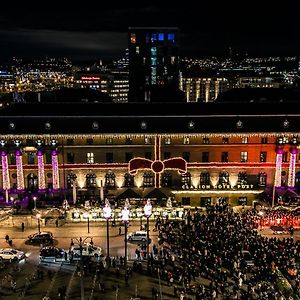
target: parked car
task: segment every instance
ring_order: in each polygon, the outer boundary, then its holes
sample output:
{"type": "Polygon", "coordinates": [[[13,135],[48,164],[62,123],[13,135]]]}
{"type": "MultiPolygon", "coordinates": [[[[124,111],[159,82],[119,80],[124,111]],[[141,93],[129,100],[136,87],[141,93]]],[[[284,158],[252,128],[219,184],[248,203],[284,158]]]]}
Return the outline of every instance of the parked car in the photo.
{"type": "Polygon", "coordinates": [[[44,231],[46,232],[35,233],[28,236],[28,240],[30,243],[37,244],[48,244],[53,242],[53,234],[50,232],[48,232],[44,231]]]}
{"type": "Polygon", "coordinates": [[[274,235],[275,234],[289,234],[289,232],[288,228],[286,228],[282,226],[274,226],[276,225],[270,227],[274,235]]]}
{"type": "Polygon", "coordinates": [[[25,253],[23,251],[15,250],[17,249],[7,248],[3,248],[5,249],[0,249],[0,260],[11,260],[9,261],[16,260],[20,260],[24,258],[25,258],[25,253]]]}
{"type": "MultiPolygon", "coordinates": [[[[128,237],[128,241],[137,242],[139,242],[146,243],[147,239],[147,232],[145,231],[138,231],[130,233],[129,233],[128,237]]],[[[150,244],[151,240],[149,237],[149,242],[150,244]]]]}
{"type": "Polygon", "coordinates": [[[52,246],[46,246],[48,247],[43,247],[40,251],[40,259],[43,260],[49,258],[54,260],[59,259],[65,258],[64,257],[65,253],[64,249],[59,248],[52,246]]]}
{"type": "Polygon", "coordinates": [[[255,265],[254,260],[252,255],[249,251],[245,250],[242,250],[242,258],[247,266],[253,266],[255,265]]]}
{"type": "Polygon", "coordinates": [[[71,247],[71,251],[73,252],[73,257],[75,258],[79,258],[81,254],[81,247],[82,247],[82,256],[99,257],[102,255],[102,248],[101,248],[89,243],[83,243],[82,245],[80,248],[80,244],[76,244],[71,247]]]}

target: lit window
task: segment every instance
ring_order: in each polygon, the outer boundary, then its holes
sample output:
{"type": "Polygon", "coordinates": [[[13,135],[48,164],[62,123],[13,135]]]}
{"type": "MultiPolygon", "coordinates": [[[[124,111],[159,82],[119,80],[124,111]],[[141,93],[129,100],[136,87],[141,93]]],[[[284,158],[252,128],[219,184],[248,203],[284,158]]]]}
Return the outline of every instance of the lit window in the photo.
{"type": "Polygon", "coordinates": [[[154,32],[151,36],[151,42],[153,42],[157,40],[157,34],[155,33],[154,32]]]}
{"type": "Polygon", "coordinates": [[[185,145],[190,143],[189,137],[184,137],[183,141],[183,145],[184,143],[185,145]]]}
{"type": "Polygon", "coordinates": [[[170,137],[166,137],[164,140],[164,142],[166,145],[170,145],[171,143],[171,138],[170,137]]]}
{"type": "Polygon", "coordinates": [[[244,151],[243,150],[240,154],[240,161],[243,162],[247,162],[248,158],[248,152],[244,151]]]}
{"type": "Polygon", "coordinates": [[[93,164],[94,162],[94,153],[87,153],[87,163],[89,164],[93,164]]]}
{"type": "Polygon", "coordinates": [[[243,144],[247,144],[248,142],[248,137],[242,137],[242,142],[243,144]]]}
{"type": "Polygon", "coordinates": [[[163,41],[164,39],[164,33],[159,33],[158,35],[158,39],[159,41],[163,41]]]}
{"type": "Polygon", "coordinates": [[[267,152],[260,152],[260,162],[266,162],[267,160],[267,152]]]}
{"type": "Polygon", "coordinates": [[[138,46],[136,48],[136,54],[139,54],[140,50],[138,46]]]}
{"type": "Polygon", "coordinates": [[[173,33],[168,33],[168,41],[173,41],[174,43],[175,38],[175,34],[173,33]]]}
{"type": "Polygon", "coordinates": [[[135,33],[131,33],[131,39],[130,37],[131,43],[131,44],[135,44],[136,42],[136,34],[135,33]]]}

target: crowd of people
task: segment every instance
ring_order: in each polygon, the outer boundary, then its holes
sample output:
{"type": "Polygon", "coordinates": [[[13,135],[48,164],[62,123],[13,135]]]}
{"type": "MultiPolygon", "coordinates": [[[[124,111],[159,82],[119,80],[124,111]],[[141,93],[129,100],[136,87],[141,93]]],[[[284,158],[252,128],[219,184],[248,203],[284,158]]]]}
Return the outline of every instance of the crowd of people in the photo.
{"type": "MultiPolygon", "coordinates": [[[[188,294],[192,294],[198,299],[280,299],[281,295],[275,284],[278,270],[287,275],[289,269],[294,268],[299,258],[300,243],[290,238],[269,238],[261,236],[257,230],[257,212],[253,210],[240,213],[235,213],[226,205],[214,207],[205,214],[200,213],[196,210],[194,214],[188,213],[184,220],[157,220],[155,226],[159,233],[159,246],[154,245],[150,257],[150,263],[153,274],[159,273],[160,278],[170,286],[174,286],[174,296],[185,300],[188,294]],[[243,251],[248,251],[252,254],[254,265],[250,267],[243,256],[243,251]]],[[[295,276],[294,281],[295,292],[299,289],[299,280],[295,276]]]]}
{"type": "Polygon", "coordinates": [[[297,211],[282,210],[278,209],[276,210],[272,209],[268,209],[266,210],[262,210],[258,216],[260,222],[262,226],[277,226],[275,225],[282,226],[292,226],[299,227],[300,225],[300,217],[297,211]]]}

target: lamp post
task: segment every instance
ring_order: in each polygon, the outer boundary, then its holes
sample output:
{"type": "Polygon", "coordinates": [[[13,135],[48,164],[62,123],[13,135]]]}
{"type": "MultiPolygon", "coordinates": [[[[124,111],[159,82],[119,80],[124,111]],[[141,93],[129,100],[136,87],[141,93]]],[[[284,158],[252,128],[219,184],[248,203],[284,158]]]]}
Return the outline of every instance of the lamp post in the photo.
{"type": "Polygon", "coordinates": [[[106,218],[107,228],[107,267],[109,270],[110,265],[110,261],[109,246],[109,219],[111,218],[112,214],[112,210],[109,202],[107,198],[105,201],[105,206],[103,208],[103,213],[105,220],[106,218]]]}
{"type": "Polygon", "coordinates": [[[36,210],[36,203],[37,197],[35,196],[33,197],[34,205],[34,210],[36,210]]]}
{"type": "Polygon", "coordinates": [[[148,199],[147,202],[144,207],[144,215],[146,216],[147,220],[147,242],[146,240],[147,244],[147,269],[149,272],[149,218],[152,214],[152,207],[150,199],[148,199]]]}
{"type": "Polygon", "coordinates": [[[128,281],[127,266],[127,228],[129,221],[129,214],[130,212],[128,208],[128,201],[126,201],[124,206],[121,212],[122,216],[122,220],[124,224],[125,230],[125,257],[124,261],[125,271],[125,284],[128,285],[128,281]]]}
{"type": "Polygon", "coordinates": [[[41,232],[40,229],[40,222],[41,214],[38,213],[36,216],[38,221],[38,232],[40,233],[41,232]]]}

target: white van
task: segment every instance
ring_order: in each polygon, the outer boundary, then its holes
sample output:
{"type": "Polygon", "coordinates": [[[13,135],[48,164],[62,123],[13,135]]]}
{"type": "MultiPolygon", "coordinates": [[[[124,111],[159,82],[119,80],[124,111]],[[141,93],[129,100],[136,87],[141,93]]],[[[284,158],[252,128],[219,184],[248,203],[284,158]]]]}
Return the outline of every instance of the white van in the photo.
{"type": "MultiPolygon", "coordinates": [[[[128,241],[139,242],[144,242],[144,244],[147,240],[147,232],[145,231],[135,231],[137,232],[129,233],[128,237],[128,241]]],[[[149,240],[151,243],[150,237],[149,240]]]]}

